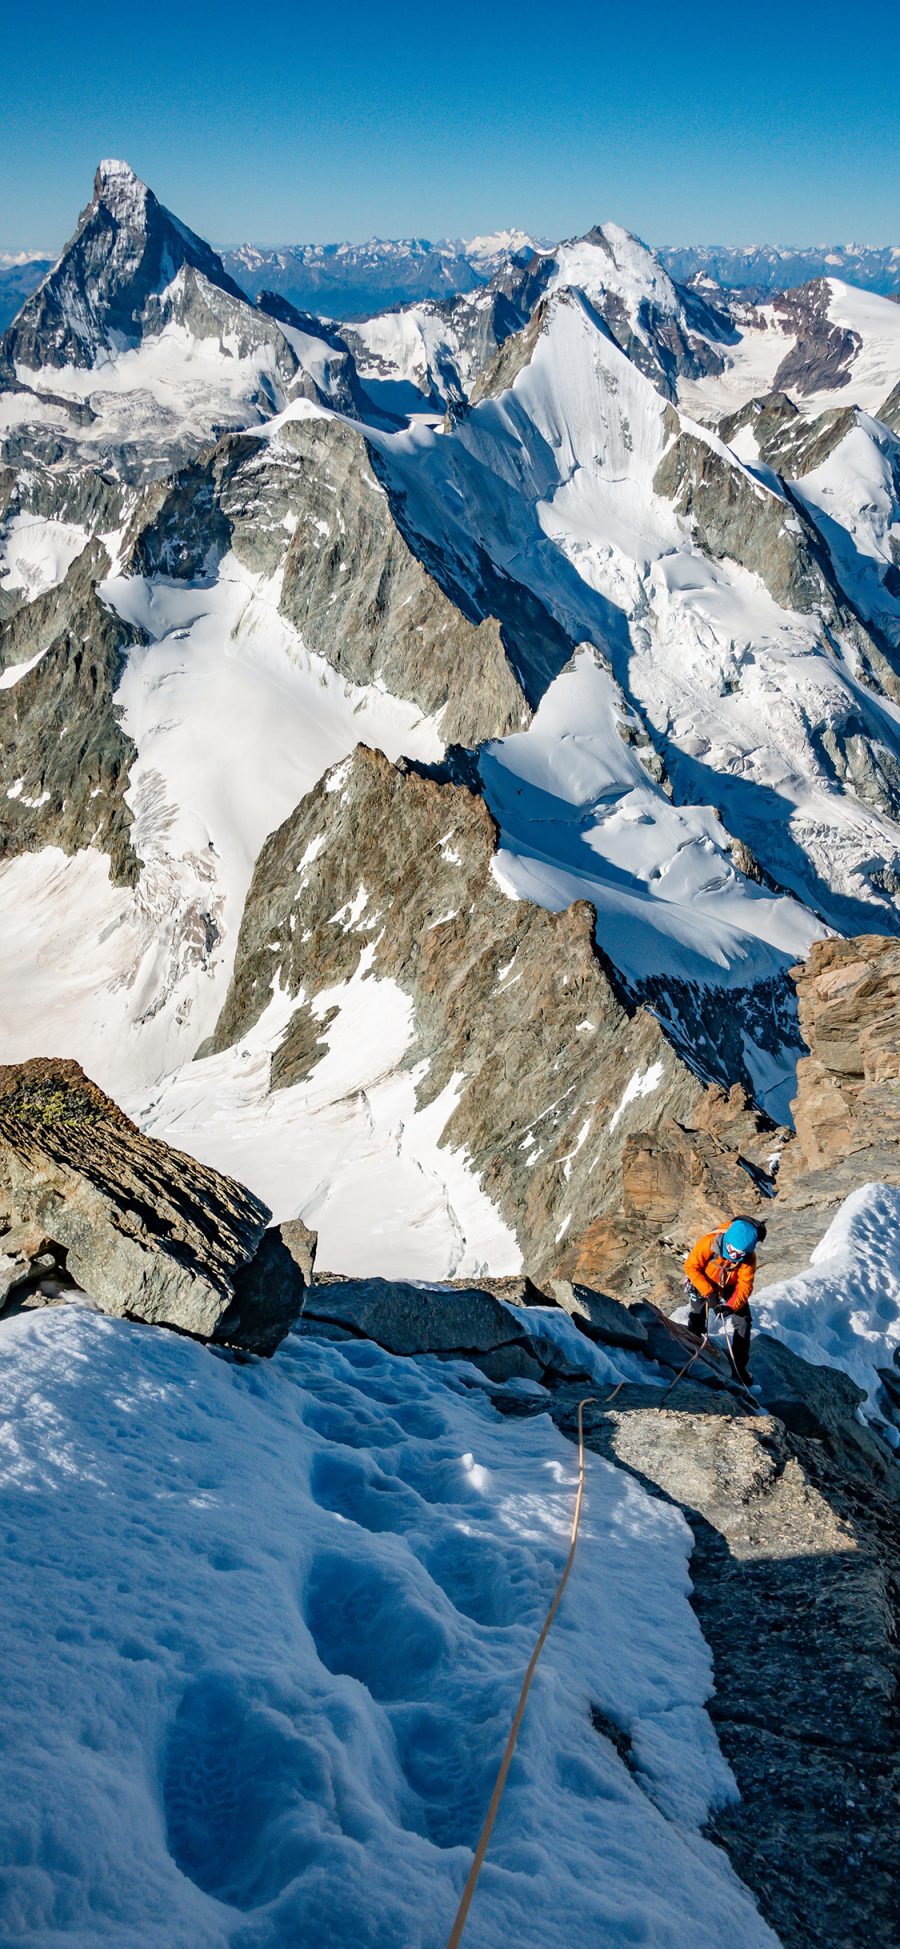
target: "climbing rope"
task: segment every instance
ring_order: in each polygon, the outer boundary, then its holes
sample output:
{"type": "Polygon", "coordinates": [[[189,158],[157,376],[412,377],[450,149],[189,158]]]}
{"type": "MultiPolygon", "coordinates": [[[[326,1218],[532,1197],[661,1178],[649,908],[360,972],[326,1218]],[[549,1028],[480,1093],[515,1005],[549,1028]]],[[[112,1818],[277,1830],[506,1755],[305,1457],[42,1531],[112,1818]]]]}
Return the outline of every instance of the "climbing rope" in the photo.
{"type": "MultiPolygon", "coordinates": [[[[585,1482],[583,1411],[596,1397],[586,1397],[578,1403],[578,1430],[579,1476],[567,1559],[524,1677],[515,1713],[470,1871],[447,1944],[446,1949],[458,1949],[477,1883],[490,1840],[517,1740],[535,1670],[561,1600],[573,1564],[580,1522],[585,1482]]],[[[621,1381],[601,1405],[607,1406],[625,1383],[621,1381]]]]}
{"type": "Polygon", "coordinates": [[[675,1377],[663,1395],[659,1403],[660,1408],[663,1406],[676,1385],[683,1379],[710,1344],[709,1330],[706,1328],[701,1342],[686,1364],[675,1377]]]}
{"type": "MultiPolygon", "coordinates": [[[[729,1361],[735,1379],[738,1383],[752,1413],[759,1414],[761,1410],[748,1385],[741,1375],[735,1359],[726,1321],[722,1315],[723,1332],[729,1361]]],[[[660,1399],[659,1406],[663,1406],[676,1385],[683,1379],[708,1347],[713,1351],[708,1325],[700,1343],[685,1365],[675,1376],[660,1399]]]]}

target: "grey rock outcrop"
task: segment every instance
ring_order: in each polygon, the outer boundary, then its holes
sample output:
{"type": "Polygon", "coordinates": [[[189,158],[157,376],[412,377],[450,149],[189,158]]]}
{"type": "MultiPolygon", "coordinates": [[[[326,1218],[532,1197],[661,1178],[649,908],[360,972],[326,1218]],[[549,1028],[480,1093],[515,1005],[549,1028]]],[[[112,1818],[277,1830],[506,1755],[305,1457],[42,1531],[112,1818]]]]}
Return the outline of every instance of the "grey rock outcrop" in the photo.
{"type": "MultiPolygon", "coordinates": [[[[646,1389],[625,1388],[608,1407],[586,1409],[587,1444],[634,1474],[648,1490],[681,1509],[693,1531],[692,1600],[714,1660],[715,1692],[708,1709],[740,1790],[740,1803],[717,1811],[708,1829],[756,1896],[762,1912],[787,1949],[853,1949],[861,1941],[892,1949],[899,1854],[897,1838],[897,1653],[895,1572],[899,1539],[896,1470],[878,1444],[853,1446],[851,1421],[832,1427],[826,1438],[806,1439],[773,1415],[748,1416],[735,1396],[684,1380],[662,1410],[646,1389]]],[[[550,1398],[551,1413],[573,1439],[577,1395],[562,1389],[550,1398]]],[[[799,1362],[806,1391],[822,1371],[799,1362]]],[[[620,1749],[642,1784],[626,1738],[620,1749]]],[[[597,1720],[600,1733],[616,1733],[597,1720]]]]}
{"type": "Polygon", "coordinates": [[[269,1210],[239,1183],[144,1135],[74,1062],[38,1059],[0,1070],[0,1249],[19,1263],[45,1254],[106,1313],[173,1327],[198,1337],[237,1340],[258,1352],[271,1352],[300,1310],[305,1284],[302,1244],[266,1234],[269,1210]],[[278,1264],[279,1248],[292,1267],[289,1278],[278,1264]]]}
{"type": "Polygon", "coordinates": [[[110,566],[103,544],[94,540],[72,566],[65,582],[0,625],[0,665],[16,665],[40,659],[0,693],[0,860],[55,844],[70,854],[91,845],[109,854],[112,879],[134,885],[140,869],[130,839],[132,815],[124,800],[136,748],[121,727],[113,702],[127,648],[138,634],[112,613],[96,593],[96,581],[110,566]]]}
{"type": "Polygon", "coordinates": [[[649,1344],[647,1328],[634,1312],[606,1294],[563,1278],[550,1277],[548,1288],[557,1306],[569,1314],[588,1337],[613,1346],[640,1352],[647,1352],[649,1344]]]}
{"type": "Polygon", "coordinates": [[[238,1267],[233,1276],[233,1300],[216,1327],[216,1339],[237,1343],[246,1351],[269,1355],[297,1319],[314,1278],[317,1238],[299,1219],[268,1227],[251,1261],[238,1267]]]}
{"type": "Polygon", "coordinates": [[[317,341],[322,350],[321,385],[309,374],[305,374],[309,389],[305,394],[321,405],[334,409],[352,418],[378,420],[377,411],[360,383],[353,355],[348,344],[335,327],[306,312],[298,310],[279,293],[263,289],[256,298],[257,309],[266,316],[317,341]]]}
{"type": "Polygon", "coordinates": [[[797,1065],[797,1095],[792,1106],[797,1135],[784,1147],[767,1256],[774,1280],[806,1269],[811,1249],[818,1242],[843,1200],[865,1182],[900,1183],[900,1030],[897,1023],[900,994],[900,943],[888,936],[866,935],[815,942],[807,961],[792,971],[798,997],[800,1027],[809,1053],[797,1065]]]}
{"type": "Polygon", "coordinates": [[[277,388],[286,394],[298,371],[300,363],[277,324],[265,314],[250,306],[240,292],[223,284],[186,262],[164,292],[149,296],[142,318],[142,330],[155,337],[171,324],[181,325],[196,341],[212,340],[226,359],[248,359],[261,353],[268,353],[269,371],[262,374],[256,402],[264,410],[275,410],[280,402],[277,388]]]}
{"type": "Polygon", "coordinates": [[[470,618],[448,597],[402,536],[364,439],[346,424],[313,419],[288,426],[292,470],[303,485],[303,507],[286,555],[281,608],[309,645],[355,683],[383,682],[395,695],[410,697],[428,714],[437,714],[443,741],[471,744],[524,727],[531,715],[505,649],[500,623],[494,617],[470,618]]]}
{"type": "Polygon", "coordinates": [[[132,559],[138,570],[194,577],[208,571],[227,546],[254,571],[267,574],[283,569],[280,609],[311,651],[324,657],[344,677],[358,684],[378,683],[437,717],[444,741],[470,744],[523,727],[531,716],[496,619],[470,617],[447,596],[402,536],[363,434],[345,422],[323,416],[286,422],[272,440],[237,434],[221,441],[209,458],[180,472],[168,490],[160,490],[158,510],[139,538],[132,559]]]}
{"type": "Polygon", "coordinates": [[[832,293],[828,278],[812,280],[791,291],[784,292],[773,301],[784,330],[794,333],[794,342],[779,366],[773,382],[775,389],[806,395],[825,389],[839,389],[849,383],[855,358],[862,344],[859,334],[832,321],[828,314],[832,293]]]}
{"type": "Polygon", "coordinates": [[[759,575],[771,595],[781,606],[807,613],[826,600],[831,607],[832,597],[823,575],[818,538],[808,522],[805,529],[792,504],[758,482],[715,445],[682,428],[673,413],[671,420],[672,441],[657,467],[654,490],[673,501],[678,512],[692,521],[701,547],[715,559],[730,558],[759,575]]]}
{"type": "Polygon", "coordinates": [[[879,407],[877,417],[895,433],[900,434],[900,379],[879,407]]]}
{"type": "Polygon", "coordinates": [[[582,1364],[547,1331],[541,1332],[541,1314],[533,1308],[513,1308],[479,1287],[444,1286],[374,1279],[317,1282],[303,1300],[302,1325],[311,1332],[332,1332],[370,1339],[396,1355],[432,1354],[469,1359],[493,1380],[587,1378],[591,1370],[587,1356],[582,1364]]]}

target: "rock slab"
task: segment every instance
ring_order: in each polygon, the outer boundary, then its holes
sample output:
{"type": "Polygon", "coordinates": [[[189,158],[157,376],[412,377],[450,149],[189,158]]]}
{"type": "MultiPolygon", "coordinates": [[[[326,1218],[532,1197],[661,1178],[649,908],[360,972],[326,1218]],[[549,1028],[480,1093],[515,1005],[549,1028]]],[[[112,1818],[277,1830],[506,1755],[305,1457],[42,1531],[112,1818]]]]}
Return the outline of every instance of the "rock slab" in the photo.
{"type": "Polygon", "coordinates": [[[143,1134],[72,1060],[38,1059],[0,1069],[0,1252],[27,1266],[46,1254],[108,1314],[170,1326],[199,1337],[235,1340],[259,1352],[271,1352],[300,1310],[305,1283],[304,1248],[310,1264],[308,1236],[292,1241],[293,1228],[268,1234],[269,1209],[238,1182],[143,1134]]]}

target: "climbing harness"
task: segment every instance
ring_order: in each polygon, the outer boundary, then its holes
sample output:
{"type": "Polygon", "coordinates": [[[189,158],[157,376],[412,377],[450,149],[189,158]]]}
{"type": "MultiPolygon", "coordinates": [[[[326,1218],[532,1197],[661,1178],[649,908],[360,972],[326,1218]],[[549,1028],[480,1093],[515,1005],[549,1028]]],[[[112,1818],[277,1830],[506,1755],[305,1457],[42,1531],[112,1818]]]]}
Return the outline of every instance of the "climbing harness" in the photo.
{"type": "MultiPolygon", "coordinates": [[[[573,1564],[580,1522],[585,1482],[583,1411],[597,1397],[585,1397],[578,1403],[578,1435],[579,1473],[568,1555],[551,1604],[524,1676],[515,1713],[471,1867],[446,1948],[458,1949],[477,1883],[490,1840],[521,1725],[534,1673],[562,1597],[573,1564]]],[[[625,1383],[621,1381],[601,1405],[607,1406],[625,1383]]]]}

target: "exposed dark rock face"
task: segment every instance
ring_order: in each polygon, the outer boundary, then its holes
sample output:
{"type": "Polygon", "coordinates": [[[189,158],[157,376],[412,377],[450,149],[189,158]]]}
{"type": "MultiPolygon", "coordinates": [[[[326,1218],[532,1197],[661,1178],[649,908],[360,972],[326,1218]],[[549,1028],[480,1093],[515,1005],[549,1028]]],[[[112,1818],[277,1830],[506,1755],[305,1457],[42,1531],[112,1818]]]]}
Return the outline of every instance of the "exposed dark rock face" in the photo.
{"type": "MultiPolygon", "coordinates": [[[[896,1824],[897,1552],[900,1541],[895,1467],[873,1439],[870,1452],[853,1440],[850,1411],[808,1440],[773,1414],[748,1417],[735,1397],[686,1379],[661,1410],[644,1389],[626,1388],[610,1406],[585,1410],[588,1443],[683,1511],[693,1531],[692,1600],[714,1659],[716,1692],[708,1708],[741,1792],[740,1804],[718,1811],[710,1826],[787,1949],[854,1949],[862,1941],[890,1949],[895,1939],[895,1890],[900,1861],[896,1824]]],[[[551,1397],[551,1411],[565,1432],[574,1435],[576,1394],[563,1388],[551,1397]]],[[[824,1372],[799,1361],[803,1392],[813,1391],[824,1372]]]]}
{"type": "Polygon", "coordinates": [[[637,1316],[618,1301],[605,1294],[563,1278],[551,1278],[548,1282],[548,1289],[557,1305],[571,1316],[587,1337],[612,1346],[639,1352],[648,1352],[648,1335],[646,1327],[637,1316]]]}
{"type": "Polygon", "coordinates": [[[252,570],[269,575],[284,566],[280,609],[300,633],[308,649],[326,658],[344,677],[359,684],[382,683],[393,695],[409,698],[438,719],[443,739],[468,745],[521,728],[531,716],[495,618],[470,618],[450,600],[402,536],[362,433],[334,418],[315,417],[286,423],[271,441],[240,434],[222,439],[209,458],[180,471],[136,542],[131,564],[139,570],[195,578],[214,571],[216,561],[228,546],[252,570]]]}
{"type": "Polygon", "coordinates": [[[497,398],[514,383],[519,373],[527,367],[533,356],[536,345],[547,324],[550,301],[543,298],[536,306],[527,323],[522,329],[505,337],[488,365],[477,376],[469,394],[469,404],[473,406],[485,399],[497,398]]]}
{"type": "Polygon", "coordinates": [[[878,418],[894,432],[900,435],[900,379],[888,395],[878,411],[878,418]]]}
{"type": "Polygon", "coordinates": [[[798,997],[800,1028],[810,1053],[798,1063],[797,1095],[792,1106],[797,1136],[786,1148],[780,1171],[773,1240],[778,1278],[805,1268],[810,1253],[846,1196],[864,1182],[900,1183],[900,943],[891,938],[872,935],[815,942],[807,962],[793,971],[798,997]]]}
{"type": "Polygon", "coordinates": [[[142,319],[143,331],[154,337],[171,324],[181,325],[196,341],[214,340],[226,358],[248,358],[263,351],[269,354],[269,373],[263,373],[254,402],[264,411],[278,408],[277,384],[287,391],[298,370],[298,360],[278,326],[266,314],[252,308],[238,291],[228,288],[186,263],[166,291],[149,296],[142,319]]]}
{"type": "Polygon", "coordinates": [[[849,383],[853,361],[861,346],[861,338],[854,331],[833,323],[829,316],[831,289],[829,281],[821,277],[775,297],[774,307],[786,330],[795,333],[795,342],[779,366],[773,382],[775,389],[804,396],[824,389],[839,389],[849,383]]]}
{"type": "Polygon", "coordinates": [[[824,463],[857,421],[858,415],[853,407],[832,408],[811,420],[803,417],[793,401],[784,393],[774,391],[749,402],[745,407],[721,420],[719,424],[720,436],[730,444],[744,426],[752,428],[763,461],[788,479],[798,480],[824,463]]]}
{"type": "MultiPolygon", "coordinates": [[[[679,377],[696,378],[723,370],[724,360],[716,348],[716,341],[732,342],[736,335],[724,311],[717,310],[697,292],[684,292],[671,283],[662,266],[657,266],[659,291],[651,290],[641,297],[634,322],[615,288],[599,293],[594,302],[612,337],[629,358],[670,400],[676,397],[676,382],[679,377]]],[[[616,263],[616,246],[603,226],[594,226],[584,239],[610,258],[611,271],[616,263]]]]}
{"type": "Polygon", "coordinates": [[[188,266],[246,306],[243,294],[212,249],[167,212],[124,163],[102,163],[96,174],[92,199],[80,218],[77,230],[52,271],[22,309],[0,345],[0,364],[13,373],[17,364],[30,368],[94,365],[113,335],[127,344],[139,343],[148,301],[171,283],[181,266],[188,266]]]}
{"type": "MultiPolygon", "coordinates": [[[[798,490],[792,489],[787,480],[819,465],[853,426],[854,413],[830,413],[811,423],[793,420],[775,393],[721,423],[733,439],[740,425],[752,424],[765,461],[785,477],[780,486],[768,487],[714,445],[683,429],[673,412],[669,429],[674,437],[658,465],[653,484],[691,522],[697,543],[714,560],[729,558],[757,575],[780,607],[819,617],[826,642],[845,644],[860,674],[878,691],[900,701],[900,666],[896,651],[875,617],[872,629],[844,592],[827,543],[798,490]]],[[[871,753],[853,747],[860,715],[851,711],[846,722],[825,727],[836,745],[835,775],[859,788],[860,777],[869,780],[864,796],[896,818],[900,806],[900,774],[890,751],[888,768],[896,774],[886,786],[871,753]]],[[[879,747],[884,740],[871,726],[863,735],[879,747]]]]}
{"type": "Polygon", "coordinates": [[[802,521],[791,503],[753,480],[746,471],[721,454],[717,447],[689,432],[673,419],[674,438],[659,464],[653,483],[657,492],[672,500],[678,512],[692,521],[701,547],[715,559],[728,557],[757,574],[778,604],[807,613],[825,603],[832,610],[834,599],[823,577],[818,539],[811,525],[802,521]]]}
{"type": "Polygon", "coordinates": [[[0,1070],[0,1249],[11,1243],[18,1258],[48,1252],[106,1313],[173,1327],[204,1338],[239,1339],[256,1351],[271,1352],[300,1310],[305,1282],[302,1251],[283,1238],[265,1233],[269,1210],[235,1181],[144,1135],[74,1062],[38,1059],[0,1070]],[[292,1278],[269,1281],[280,1248],[293,1267],[292,1278]]]}
{"type": "Polygon", "coordinates": [[[378,418],[372,403],[367,397],[359,380],[353,355],[346,341],[336,329],[309,313],[297,310],[283,295],[263,289],[256,299],[257,308],[265,315],[320,342],[327,351],[323,367],[325,385],[322,389],[310,378],[308,395],[324,406],[331,407],[353,418],[378,418]]]}
{"type": "Polygon", "coordinates": [[[289,425],[292,470],[303,486],[303,511],[286,555],[281,608],[311,649],[325,655],[343,675],[360,684],[380,680],[396,695],[410,697],[428,713],[438,713],[444,741],[469,744],[522,727],[529,719],[528,707],[507,655],[499,623],[493,617],[472,621],[450,601],[403,539],[363,438],[338,422],[312,420],[289,425]]]}
{"type": "Polygon", "coordinates": [[[130,841],[132,816],[124,797],[136,749],[121,728],[113,702],[127,648],[138,635],[109,611],[96,593],[96,581],[110,566],[103,544],[94,540],[72,566],[63,585],[25,607],[0,628],[0,666],[40,660],[0,693],[0,859],[54,844],[70,854],[92,844],[109,855],[113,880],[134,884],[139,866],[130,841]]]}
{"type": "Polygon", "coordinates": [[[326,777],[267,841],[258,860],[242,923],[232,984],[212,1042],[216,1050],[241,1040],[266,1008],[275,980],[299,1001],[272,1062],[272,1087],[288,1086],[310,1073],[325,1050],[316,996],[366,967],[366,979],[393,978],[414,1002],[415,1036],[407,1061],[427,1061],[418,1099],[430,1103],[451,1085],[455,1098],[443,1141],[466,1151],[486,1190],[519,1236],[528,1268],[539,1281],[555,1269],[565,1240],[582,1241],[559,1267],[572,1277],[618,1292],[613,1275],[627,1260],[634,1294],[655,1289],[675,1250],[687,1251],[695,1210],[716,1219],[727,1201],[747,1209],[763,1198],[772,1127],[748,1108],[742,1092],[707,1091],[677,1055],[652,1014],[624,1007],[594,947],[594,912],[582,902],[557,915],[505,896],[492,873],[496,831],[482,800],[465,789],[395,767],[362,746],[352,759],[326,777]],[[654,1161],[641,1174],[642,1145],[654,1161]]]}
{"type": "MultiPolygon", "coordinates": [[[[526,330],[555,271],[555,260],[551,254],[529,249],[513,255],[475,296],[464,295],[431,303],[426,308],[436,324],[435,345],[429,350],[423,382],[435,406],[446,405],[452,412],[464,406],[473,388],[494,365],[498,354],[507,341],[526,330]]],[[[344,335],[355,353],[362,351],[362,341],[349,327],[344,335]]],[[[367,372],[378,371],[379,358],[366,347],[365,364],[367,372]]]]}
{"type": "MultiPolygon", "coordinates": [[[[720,988],[671,976],[651,976],[630,988],[633,1000],[652,1009],[662,1020],[668,1037],[693,1069],[707,1081],[726,1086],[737,1081],[748,1096],[754,1095],[754,1080],[747,1054],[748,1045],[770,1052],[780,1063],[804,1048],[797,1021],[796,997],[787,972],[742,987],[720,988]]],[[[736,841],[731,850],[737,867],[757,881],[764,876],[747,848],[736,841]]]]}
{"type": "Polygon", "coordinates": [[[264,1355],[269,1354],[294,1324],[314,1277],[317,1236],[298,1219],[267,1228],[253,1259],[236,1270],[233,1279],[234,1298],[216,1327],[216,1339],[237,1343],[244,1350],[264,1355]]]}

